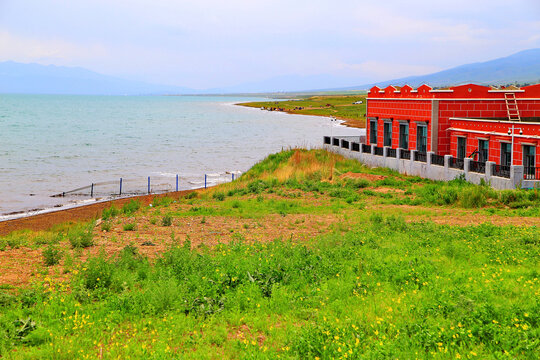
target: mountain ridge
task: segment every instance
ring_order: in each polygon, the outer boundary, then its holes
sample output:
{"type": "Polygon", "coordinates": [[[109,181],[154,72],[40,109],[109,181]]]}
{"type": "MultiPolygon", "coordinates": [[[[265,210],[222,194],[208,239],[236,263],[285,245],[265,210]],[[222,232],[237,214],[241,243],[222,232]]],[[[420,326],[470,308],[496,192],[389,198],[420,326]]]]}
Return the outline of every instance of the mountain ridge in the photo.
{"type": "Polygon", "coordinates": [[[413,76],[371,83],[362,85],[342,88],[336,88],[331,90],[366,90],[374,86],[385,87],[389,85],[394,85],[401,86],[407,84],[411,86],[416,87],[426,83],[433,87],[452,86],[468,83],[475,83],[481,85],[502,85],[520,83],[531,83],[540,82],[540,48],[538,49],[530,49],[521,51],[508,56],[483,62],[478,62],[457,66],[452,68],[429,74],[417,76],[413,76]]]}
{"type": "Polygon", "coordinates": [[[117,95],[172,95],[247,94],[301,92],[312,92],[366,90],[375,85],[382,87],[390,85],[409,85],[416,87],[426,83],[433,87],[453,86],[468,83],[474,83],[482,85],[498,85],[540,82],[540,49],[529,49],[503,57],[487,61],[461,65],[434,73],[417,76],[411,76],[353,86],[345,86],[341,84],[354,83],[354,79],[323,74],[305,76],[299,75],[282,75],[259,81],[247,82],[232,86],[198,90],[186,87],[155,84],[105,75],[80,67],[70,67],[30,63],[26,64],[12,61],[0,62],[0,93],[45,94],[117,95]]]}
{"type": "Polygon", "coordinates": [[[193,89],[176,86],[154,84],[138,81],[124,79],[113,76],[105,75],[80,67],[70,67],[32,63],[20,63],[12,61],[0,62],[0,93],[33,94],[57,94],[96,95],[134,95],[157,94],[171,94],[197,92],[193,89]]]}

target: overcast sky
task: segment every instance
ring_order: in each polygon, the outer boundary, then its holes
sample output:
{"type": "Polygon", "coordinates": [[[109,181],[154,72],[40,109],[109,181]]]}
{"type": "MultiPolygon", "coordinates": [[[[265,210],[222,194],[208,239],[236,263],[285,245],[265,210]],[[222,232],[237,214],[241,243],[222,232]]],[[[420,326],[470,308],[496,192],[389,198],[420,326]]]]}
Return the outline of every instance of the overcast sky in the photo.
{"type": "Polygon", "coordinates": [[[331,75],[351,80],[348,85],[428,73],[471,62],[484,61],[508,55],[521,50],[540,47],[540,0],[407,0],[364,1],[360,0],[200,0],[194,1],[144,0],[0,0],[0,60],[84,67],[101,73],[157,83],[200,88],[223,87],[285,75],[331,75]]]}

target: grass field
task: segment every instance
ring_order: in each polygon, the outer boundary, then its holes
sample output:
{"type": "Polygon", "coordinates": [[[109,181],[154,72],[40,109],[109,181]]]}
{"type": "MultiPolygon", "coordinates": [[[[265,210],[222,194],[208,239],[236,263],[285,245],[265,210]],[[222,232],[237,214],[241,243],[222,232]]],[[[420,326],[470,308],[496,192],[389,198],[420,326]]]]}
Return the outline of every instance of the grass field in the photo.
{"type": "Polygon", "coordinates": [[[319,96],[313,96],[305,99],[278,101],[258,102],[243,103],[238,105],[244,106],[269,109],[270,108],[280,108],[287,112],[297,114],[323,116],[329,117],[332,116],[339,119],[345,120],[348,126],[363,128],[365,127],[365,118],[366,108],[365,101],[366,95],[360,95],[348,96],[342,95],[323,95],[319,96]],[[353,104],[358,101],[362,101],[362,104],[353,104]]]}
{"type": "Polygon", "coordinates": [[[540,194],[536,191],[495,191],[486,186],[475,186],[458,179],[446,184],[401,175],[386,169],[373,169],[321,150],[293,150],[272,155],[234,182],[183,197],[158,199],[149,207],[133,201],[120,209],[110,208],[103,213],[100,223],[67,224],[45,232],[19,232],[0,239],[0,273],[16,270],[25,283],[2,282],[0,293],[0,357],[8,359],[140,358],[247,359],[386,359],[479,359],[502,358],[539,359],[540,351],[540,264],[540,194]]]}

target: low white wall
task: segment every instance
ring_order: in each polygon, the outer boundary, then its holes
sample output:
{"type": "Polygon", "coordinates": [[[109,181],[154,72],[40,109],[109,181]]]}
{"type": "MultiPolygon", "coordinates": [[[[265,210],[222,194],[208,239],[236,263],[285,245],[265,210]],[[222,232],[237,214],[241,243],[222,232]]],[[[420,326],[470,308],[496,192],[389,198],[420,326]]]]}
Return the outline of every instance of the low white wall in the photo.
{"type": "Polygon", "coordinates": [[[396,149],[396,158],[387,156],[389,148],[385,147],[383,152],[383,156],[378,155],[374,155],[375,146],[371,144],[370,153],[363,153],[361,144],[360,151],[352,151],[352,142],[349,143],[349,148],[332,145],[334,138],[329,137],[325,137],[323,148],[329,151],[343,155],[345,157],[355,159],[364,164],[371,167],[385,167],[396,171],[402,174],[417,176],[434,180],[443,181],[449,181],[464,175],[466,180],[472,183],[479,184],[482,180],[492,186],[493,188],[501,190],[505,189],[528,188],[540,187],[540,181],[536,180],[523,180],[523,166],[511,166],[510,171],[510,178],[492,176],[491,171],[493,162],[486,162],[485,173],[480,173],[469,171],[471,159],[464,159],[464,168],[463,170],[450,167],[452,157],[449,155],[444,156],[444,166],[431,164],[432,152],[427,152],[427,162],[415,161],[417,150],[411,150],[411,159],[401,159],[401,149],[396,149]],[[330,138],[330,144],[327,143],[330,138]]]}

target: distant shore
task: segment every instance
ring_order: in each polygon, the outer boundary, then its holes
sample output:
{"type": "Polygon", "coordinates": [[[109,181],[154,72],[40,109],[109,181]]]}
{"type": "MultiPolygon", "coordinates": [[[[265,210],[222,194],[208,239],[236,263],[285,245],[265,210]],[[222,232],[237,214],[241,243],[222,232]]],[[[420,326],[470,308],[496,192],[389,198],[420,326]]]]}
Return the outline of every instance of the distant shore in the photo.
{"type": "Polygon", "coordinates": [[[303,99],[281,100],[255,102],[239,103],[235,105],[255,108],[259,108],[266,111],[277,111],[291,114],[317,116],[328,117],[332,117],[343,121],[342,125],[353,128],[365,128],[366,125],[365,112],[366,114],[365,95],[358,95],[352,96],[344,95],[340,96],[334,95],[322,95],[318,96],[314,96],[303,99]]]}

